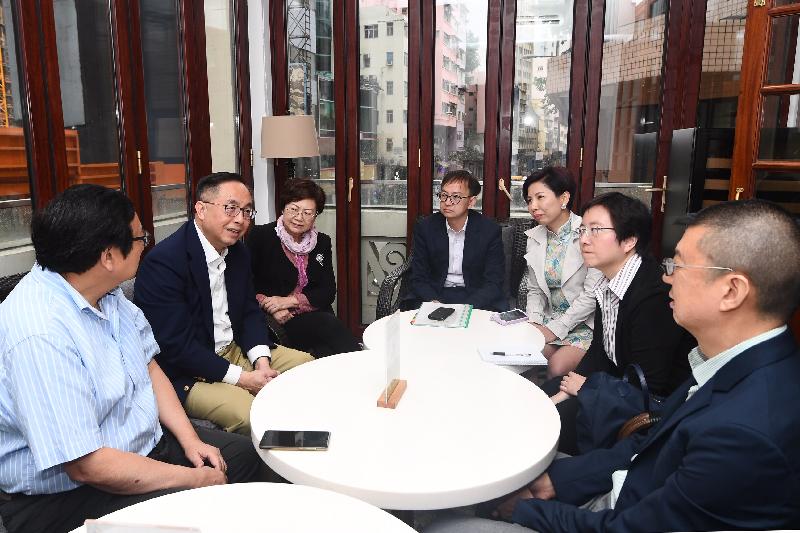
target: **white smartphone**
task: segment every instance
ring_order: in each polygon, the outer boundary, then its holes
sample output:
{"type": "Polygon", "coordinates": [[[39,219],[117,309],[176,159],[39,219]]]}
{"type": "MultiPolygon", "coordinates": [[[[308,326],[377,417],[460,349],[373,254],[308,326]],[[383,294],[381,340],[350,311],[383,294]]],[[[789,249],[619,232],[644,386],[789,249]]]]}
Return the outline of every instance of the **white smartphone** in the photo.
{"type": "Polygon", "coordinates": [[[502,325],[507,325],[527,321],[528,317],[525,312],[519,309],[514,309],[509,311],[498,313],[493,314],[491,317],[492,320],[501,324],[502,325]]]}

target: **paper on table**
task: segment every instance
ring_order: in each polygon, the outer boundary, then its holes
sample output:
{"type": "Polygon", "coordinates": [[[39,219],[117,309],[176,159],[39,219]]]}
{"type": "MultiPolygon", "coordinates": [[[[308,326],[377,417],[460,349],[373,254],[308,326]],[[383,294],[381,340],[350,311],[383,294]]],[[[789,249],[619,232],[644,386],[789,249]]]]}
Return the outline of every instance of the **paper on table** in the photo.
{"type": "Polygon", "coordinates": [[[524,344],[514,344],[498,342],[490,344],[478,345],[478,351],[481,357],[484,361],[496,364],[511,365],[536,365],[547,366],[547,359],[539,352],[534,351],[528,346],[524,344]]]}

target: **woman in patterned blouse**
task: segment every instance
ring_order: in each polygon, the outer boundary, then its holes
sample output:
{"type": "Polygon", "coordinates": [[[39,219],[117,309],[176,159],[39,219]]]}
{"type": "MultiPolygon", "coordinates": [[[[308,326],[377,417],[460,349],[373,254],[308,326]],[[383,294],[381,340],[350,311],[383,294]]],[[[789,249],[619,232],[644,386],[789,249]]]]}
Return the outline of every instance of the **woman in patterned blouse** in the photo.
{"type": "Polygon", "coordinates": [[[584,263],[576,230],[581,224],[581,217],[571,211],[576,184],[569,170],[563,167],[547,167],[530,175],[523,184],[522,193],[530,214],[539,225],[525,232],[528,237],[525,259],[528,265],[527,313],[531,322],[543,333],[546,343],[542,353],[548,360],[548,377],[564,375],[575,369],[591,343],[595,300],[592,290],[602,277],[599,271],[588,268],[584,263]]]}

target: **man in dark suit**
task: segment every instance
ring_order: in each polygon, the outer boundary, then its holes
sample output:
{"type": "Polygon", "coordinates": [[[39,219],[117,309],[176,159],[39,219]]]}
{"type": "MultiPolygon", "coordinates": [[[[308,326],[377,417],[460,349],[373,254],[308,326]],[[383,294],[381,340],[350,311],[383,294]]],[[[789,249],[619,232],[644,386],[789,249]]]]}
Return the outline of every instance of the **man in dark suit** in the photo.
{"type": "Polygon", "coordinates": [[[250,435],[249,415],[253,397],[264,385],[283,371],[313,359],[309,354],[276,345],[270,340],[265,318],[257,303],[252,282],[249,253],[240,241],[255,214],[251,193],[236,173],[216,173],[201,179],[196,192],[195,217],[154,248],[141,263],[135,283],[135,301],[150,322],[161,351],[156,358],[171,381],[189,416],[209,420],[229,431],[250,435]]]}
{"type": "Polygon", "coordinates": [[[403,296],[402,309],[414,309],[425,301],[472,304],[476,308],[500,311],[508,309],[507,299],[503,294],[505,263],[500,226],[471,209],[475,204],[481,189],[480,183],[466,170],[449,171],[443,178],[438,197],[440,201],[440,211],[417,223],[413,236],[413,257],[411,267],[409,292],[403,296]]]}
{"type": "MultiPolygon", "coordinates": [[[[792,216],[774,204],[755,200],[715,205],[698,214],[678,244],[675,257],[664,260],[665,281],[670,284],[674,318],[695,336],[700,345],[688,355],[693,375],[666,400],[661,421],[645,435],[625,439],[612,448],[555,461],[545,473],[497,508],[502,517],[539,531],[655,531],[792,529],[800,526],[800,411],[795,407],[800,376],[800,352],[786,324],[800,301],[800,278],[796,273],[800,258],[800,228],[792,216]]],[[[520,531],[519,526],[480,520],[467,524],[454,520],[430,531],[520,531]]]]}

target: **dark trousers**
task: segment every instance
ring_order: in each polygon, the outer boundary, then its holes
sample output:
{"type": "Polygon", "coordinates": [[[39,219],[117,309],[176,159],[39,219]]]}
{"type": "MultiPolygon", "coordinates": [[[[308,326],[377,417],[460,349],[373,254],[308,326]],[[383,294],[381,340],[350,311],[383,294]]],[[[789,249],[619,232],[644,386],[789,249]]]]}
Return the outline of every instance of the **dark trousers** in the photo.
{"type": "MultiPolygon", "coordinates": [[[[9,502],[0,498],[1,532],[3,524],[10,533],[50,533],[67,532],[82,525],[86,519],[95,519],[112,512],[146,500],[181,490],[177,489],[163,490],[137,495],[118,495],[107,492],[86,485],[62,493],[29,496],[21,494],[11,495],[9,502]]],[[[246,437],[221,431],[197,428],[197,433],[203,441],[220,449],[228,468],[227,475],[229,483],[256,481],[262,480],[265,468],[250,439],[246,437]]],[[[164,428],[164,435],[148,457],[162,462],[189,467],[194,467],[186,458],[182,448],[172,433],[164,428]]]]}
{"type": "Polygon", "coordinates": [[[284,328],[292,343],[292,347],[308,352],[318,358],[340,353],[359,351],[361,347],[357,339],[344,324],[334,315],[326,311],[313,311],[306,313],[299,314],[284,324],[284,328]]]}

